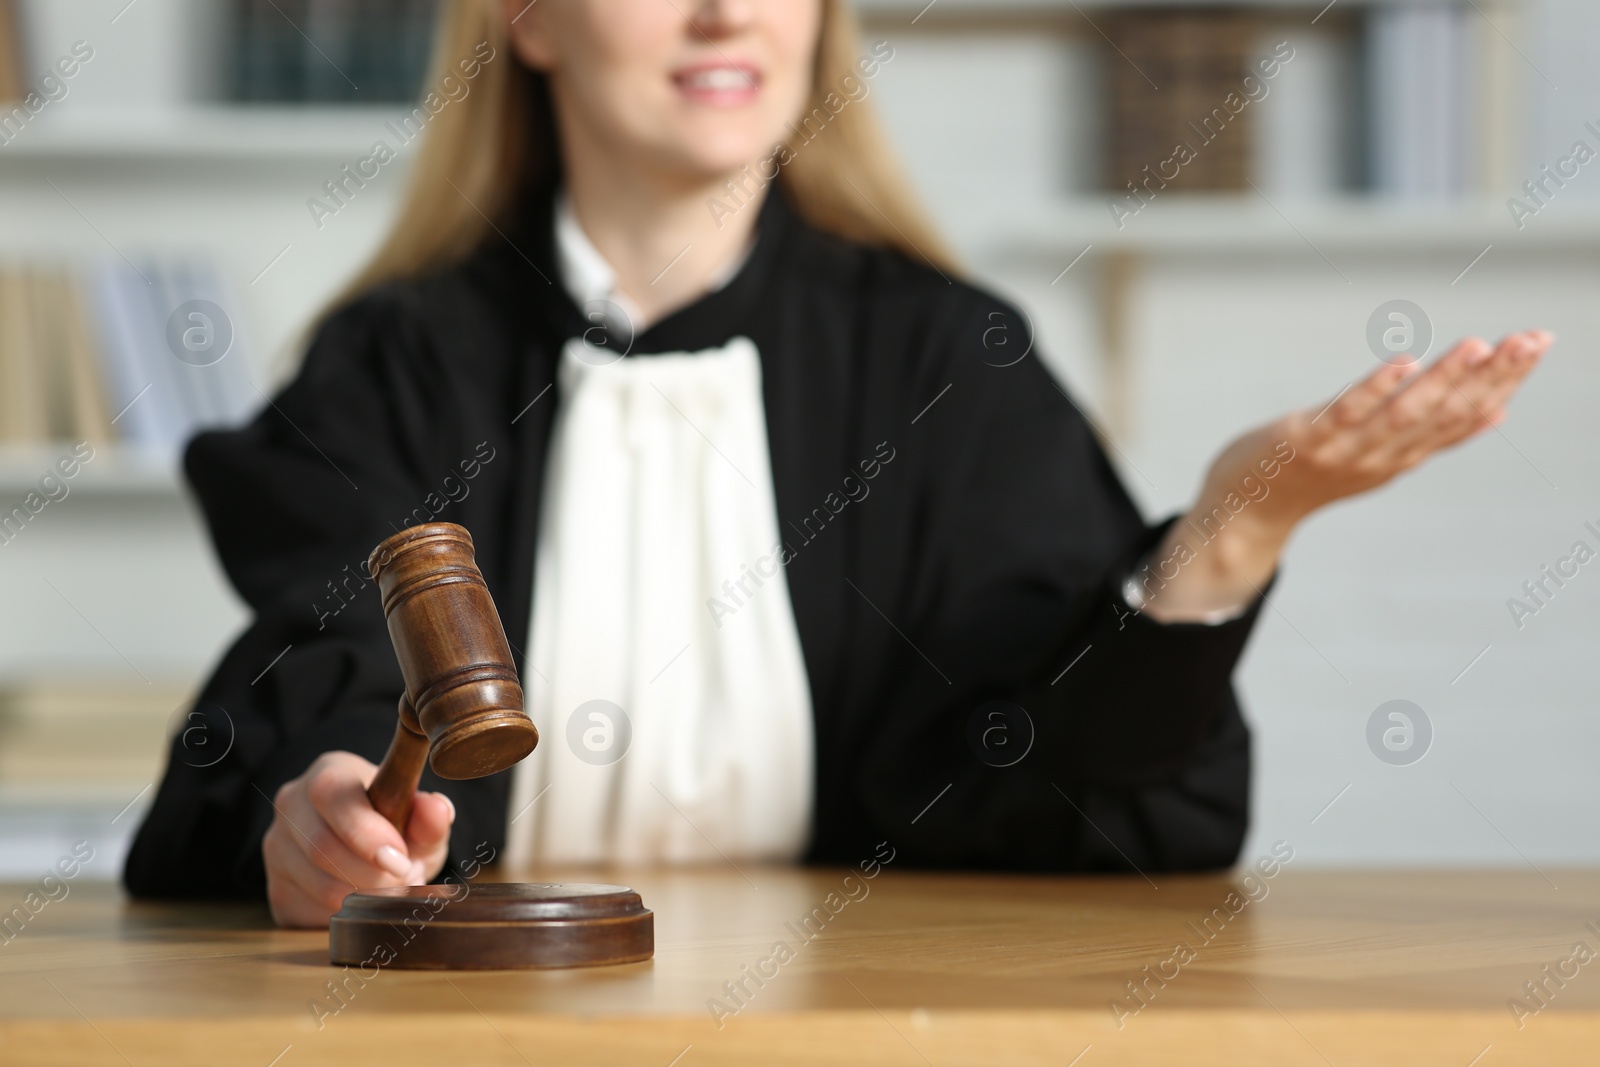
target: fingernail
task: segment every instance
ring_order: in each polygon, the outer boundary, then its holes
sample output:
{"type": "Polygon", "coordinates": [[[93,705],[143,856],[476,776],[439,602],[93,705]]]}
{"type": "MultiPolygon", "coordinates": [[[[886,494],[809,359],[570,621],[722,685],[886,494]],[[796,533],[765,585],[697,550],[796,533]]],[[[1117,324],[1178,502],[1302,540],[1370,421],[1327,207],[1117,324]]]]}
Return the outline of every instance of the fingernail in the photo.
{"type": "Polygon", "coordinates": [[[449,820],[453,823],[456,817],[456,808],[451,799],[446,795],[442,793],[434,793],[442,800],[443,800],[449,809],[449,820]]]}
{"type": "Polygon", "coordinates": [[[375,855],[375,860],[378,865],[393,876],[403,878],[409,874],[411,869],[411,862],[406,856],[394,847],[386,845],[379,848],[375,855]]]}
{"type": "Polygon", "coordinates": [[[1486,345],[1480,345],[1473,348],[1468,358],[1468,364],[1474,366],[1487,362],[1494,354],[1494,349],[1486,345]]]}

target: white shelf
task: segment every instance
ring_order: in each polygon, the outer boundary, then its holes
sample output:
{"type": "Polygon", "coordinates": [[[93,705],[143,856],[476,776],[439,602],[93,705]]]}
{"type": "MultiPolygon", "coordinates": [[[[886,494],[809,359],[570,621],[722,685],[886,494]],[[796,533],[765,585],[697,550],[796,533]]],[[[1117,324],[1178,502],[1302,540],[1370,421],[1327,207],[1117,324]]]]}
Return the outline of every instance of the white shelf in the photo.
{"type": "MultiPolygon", "coordinates": [[[[1478,201],[1444,204],[1392,201],[1358,195],[1298,201],[1274,196],[1271,203],[1257,194],[1164,194],[1119,227],[1108,206],[1114,194],[1080,194],[1045,203],[1009,204],[987,211],[968,203],[958,240],[968,248],[1057,249],[1071,245],[1156,252],[1186,252],[1284,248],[1310,241],[1319,247],[1445,250],[1501,243],[1545,248],[1600,244],[1600,201],[1585,202],[1574,192],[1566,201],[1552,204],[1547,216],[1527,219],[1524,231],[1517,231],[1502,201],[1478,201]]],[[[200,164],[304,163],[336,166],[367,155],[376,139],[397,140],[387,124],[405,114],[402,109],[340,106],[268,107],[219,105],[178,109],[83,110],[43,116],[0,150],[0,176],[11,161],[110,163],[81,177],[116,186],[124,176],[113,164],[149,162],[170,167],[177,182],[200,164]]],[[[1002,0],[1020,7],[1055,8],[1060,0],[1002,0]]],[[[867,11],[897,10],[901,0],[872,0],[867,11]]],[[[971,6],[972,0],[938,0],[938,8],[971,6]]]]}
{"type": "MultiPolygon", "coordinates": [[[[1444,0],[1336,0],[1336,7],[1325,0],[932,0],[856,0],[857,11],[864,17],[877,20],[893,16],[915,17],[919,24],[942,17],[980,18],[990,16],[1041,15],[1077,15],[1084,11],[1108,12],[1120,9],[1149,8],[1193,8],[1246,7],[1300,12],[1309,9],[1315,14],[1326,7],[1343,8],[1383,6],[1436,6],[1444,0]]],[[[1495,7],[1524,4],[1527,0],[1495,0],[1495,7]]],[[[1456,0],[1464,6],[1467,0],[1456,0]]]]}
{"type": "Polygon", "coordinates": [[[1251,193],[1246,196],[1170,196],[1156,200],[1118,226],[1108,205],[1112,198],[1074,198],[1041,205],[1020,205],[970,220],[956,236],[963,247],[1012,254],[1075,255],[1091,244],[1093,253],[1120,251],[1159,254],[1206,254],[1242,252],[1378,252],[1387,254],[1463,252],[1473,256],[1492,244],[1496,250],[1600,250],[1600,201],[1576,198],[1551,204],[1543,217],[1528,218],[1519,232],[1502,202],[1476,201],[1444,205],[1358,197],[1310,200],[1266,199],[1251,193]]]}
{"type": "MultiPolygon", "coordinates": [[[[10,161],[33,160],[49,162],[81,161],[102,162],[157,161],[181,165],[201,162],[258,165],[265,163],[349,163],[368,155],[379,138],[398,149],[398,136],[387,126],[409,113],[404,108],[392,106],[270,106],[221,104],[168,109],[78,109],[46,110],[0,149],[0,172],[10,161]]],[[[120,180],[117,172],[106,173],[108,183],[120,180]]]]}
{"type": "MultiPolygon", "coordinates": [[[[178,457],[175,453],[147,450],[120,444],[96,444],[94,458],[81,466],[77,474],[67,481],[70,493],[129,494],[177,497],[183,492],[178,457]]],[[[73,455],[73,442],[0,446],[0,499],[6,509],[19,504],[22,494],[38,488],[39,479],[47,473],[55,473],[57,460],[73,455]]]]}

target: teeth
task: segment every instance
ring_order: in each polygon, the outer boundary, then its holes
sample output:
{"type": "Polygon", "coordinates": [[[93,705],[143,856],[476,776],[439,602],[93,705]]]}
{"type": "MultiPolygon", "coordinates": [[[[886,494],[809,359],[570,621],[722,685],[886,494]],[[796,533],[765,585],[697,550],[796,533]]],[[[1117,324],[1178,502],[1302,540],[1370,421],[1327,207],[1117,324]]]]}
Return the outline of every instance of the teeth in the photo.
{"type": "Polygon", "coordinates": [[[743,89],[753,85],[753,79],[744,71],[734,68],[723,67],[700,70],[689,76],[687,82],[691,87],[715,91],[730,91],[743,89]]]}

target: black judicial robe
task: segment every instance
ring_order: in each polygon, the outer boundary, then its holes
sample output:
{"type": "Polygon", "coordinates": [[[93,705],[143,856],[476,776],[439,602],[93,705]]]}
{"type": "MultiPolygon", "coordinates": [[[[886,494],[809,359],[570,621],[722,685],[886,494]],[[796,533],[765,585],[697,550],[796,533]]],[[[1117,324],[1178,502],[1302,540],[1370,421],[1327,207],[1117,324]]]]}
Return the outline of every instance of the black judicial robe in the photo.
{"type": "MultiPolygon", "coordinates": [[[[1163,871],[1225,867],[1235,861],[1247,825],[1250,752],[1230,677],[1260,607],[1222,625],[1159,624],[1122,607],[1120,581],[1164,531],[1142,521],[1085,420],[1038,359],[1023,315],[990,295],[893,252],[862,247],[810,228],[775,191],[762,206],[756,248],[733,281],[638,334],[626,358],[715,347],[744,334],[758,346],[786,576],[815,707],[815,802],[807,862],[854,865],[888,840],[900,865],[1036,871],[1163,871]],[[1008,767],[981,760],[970,740],[974,712],[993,699],[1023,707],[1035,734],[1025,756],[1008,767]]],[[[175,737],[167,772],[125,864],[127,889],[145,896],[263,895],[262,837],[274,813],[268,798],[325,751],[344,749],[379,761],[393,733],[402,683],[374,587],[361,566],[375,543],[409,523],[438,519],[466,525],[521,668],[528,632],[544,462],[558,396],[552,378],[563,342],[591,327],[558,282],[548,195],[461,264],[365,294],[321,325],[298,376],[244,429],[198,435],[184,462],[228,577],[255,614],[200,694],[205,755],[175,737]]],[[[505,842],[510,771],[479,781],[423,781],[455,801],[451,862],[505,842]]],[[[1028,730],[1014,711],[1010,728],[1019,744],[1028,730]]]]}

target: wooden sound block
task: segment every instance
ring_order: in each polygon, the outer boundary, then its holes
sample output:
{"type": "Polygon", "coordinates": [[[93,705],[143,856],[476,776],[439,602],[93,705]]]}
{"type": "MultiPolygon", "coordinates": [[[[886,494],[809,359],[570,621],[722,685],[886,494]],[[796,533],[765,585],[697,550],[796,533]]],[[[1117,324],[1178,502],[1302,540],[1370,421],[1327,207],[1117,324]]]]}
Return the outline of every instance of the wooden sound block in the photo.
{"type": "Polygon", "coordinates": [[[599,884],[454,883],[379,889],[349,894],[328,927],[330,963],[408,969],[518,969],[593,966],[646,961],[653,956],[653,913],[645,908],[639,895],[627,887],[599,884]]]}

